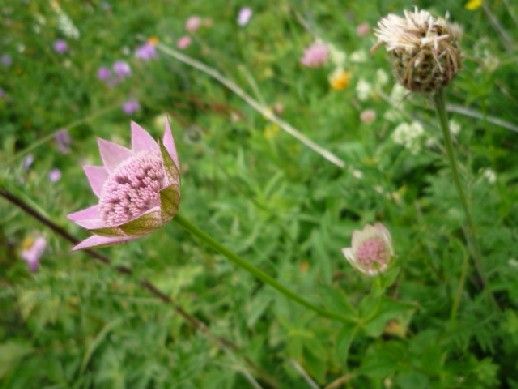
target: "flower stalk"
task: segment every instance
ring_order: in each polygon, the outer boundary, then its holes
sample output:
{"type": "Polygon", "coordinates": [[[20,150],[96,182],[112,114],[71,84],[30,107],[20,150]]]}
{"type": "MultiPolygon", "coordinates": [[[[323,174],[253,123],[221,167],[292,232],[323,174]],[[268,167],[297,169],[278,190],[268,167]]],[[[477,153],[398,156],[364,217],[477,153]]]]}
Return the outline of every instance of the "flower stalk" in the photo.
{"type": "Polygon", "coordinates": [[[356,319],[328,311],[306,300],[260,269],[256,267],[226,247],[215,240],[210,236],[185,218],[181,214],[177,214],[173,220],[187,231],[213,249],[223,255],[234,264],[249,272],[258,279],[272,287],[289,299],[299,304],[323,317],[345,323],[357,323],[356,319]]]}
{"type": "Polygon", "coordinates": [[[449,128],[446,111],[445,97],[444,88],[441,88],[434,93],[434,102],[444,140],[447,155],[455,187],[461,202],[466,222],[466,226],[464,231],[475,269],[478,277],[477,282],[482,289],[485,285],[485,279],[481,270],[480,257],[480,253],[475,231],[475,224],[470,210],[469,203],[462,184],[457,160],[454,149],[451,132],[449,128]]]}

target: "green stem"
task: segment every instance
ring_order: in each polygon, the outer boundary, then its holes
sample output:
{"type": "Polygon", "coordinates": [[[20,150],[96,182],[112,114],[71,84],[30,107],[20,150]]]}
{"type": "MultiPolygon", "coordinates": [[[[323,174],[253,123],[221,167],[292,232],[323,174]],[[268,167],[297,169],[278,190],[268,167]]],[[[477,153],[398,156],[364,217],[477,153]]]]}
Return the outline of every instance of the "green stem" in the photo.
{"type": "Polygon", "coordinates": [[[287,288],[275,279],[260,269],[251,264],[215,240],[196,226],[184,218],[181,214],[177,214],[174,219],[178,224],[205,243],[213,249],[223,255],[236,265],[246,270],[260,280],[269,285],[281,293],[289,299],[313,311],[323,317],[339,321],[343,323],[357,323],[356,319],[340,315],[336,313],[330,312],[306,300],[299,295],[287,288]]]}
{"type": "Polygon", "coordinates": [[[465,216],[467,226],[464,230],[467,241],[478,277],[479,287],[483,288],[485,285],[485,280],[481,270],[480,259],[480,254],[475,234],[475,225],[470,210],[468,200],[464,191],[461,180],[457,160],[455,154],[452,138],[447,119],[445,103],[444,89],[442,88],[434,94],[434,101],[444,139],[447,155],[449,162],[455,187],[458,193],[465,216]]]}

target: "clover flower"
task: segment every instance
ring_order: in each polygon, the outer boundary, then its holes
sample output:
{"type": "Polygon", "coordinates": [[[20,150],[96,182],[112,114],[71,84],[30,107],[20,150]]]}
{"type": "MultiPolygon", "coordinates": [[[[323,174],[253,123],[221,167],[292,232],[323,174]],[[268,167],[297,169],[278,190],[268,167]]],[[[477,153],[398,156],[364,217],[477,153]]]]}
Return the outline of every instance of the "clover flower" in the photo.
{"type": "Polygon", "coordinates": [[[182,50],[187,48],[191,45],[192,41],[191,37],[187,35],[183,35],[185,36],[180,37],[177,42],[177,47],[182,50]]]}
{"type": "Polygon", "coordinates": [[[156,43],[153,42],[155,41],[148,40],[147,42],[137,48],[135,52],[135,56],[140,59],[144,61],[148,61],[157,57],[156,47],[156,43]]]}
{"type": "Polygon", "coordinates": [[[375,31],[378,42],[374,49],[382,45],[386,45],[387,50],[391,55],[394,72],[399,82],[406,88],[412,91],[430,92],[435,91],[447,85],[461,68],[461,54],[459,45],[462,34],[461,26],[449,22],[444,18],[435,18],[427,11],[415,8],[414,12],[404,11],[404,18],[394,14],[389,14],[378,22],[378,27],[375,31]]]}
{"type": "Polygon", "coordinates": [[[22,243],[21,258],[26,262],[28,267],[31,272],[38,271],[40,259],[44,252],[47,245],[47,240],[42,236],[38,236],[36,239],[28,237],[22,243]]]}
{"type": "Polygon", "coordinates": [[[60,180],[62,175],[60,170],[58,168],[54,168],[50,170],[48,176],[50,182],[54,183],[60,180]]]}
{"type": "Polygon", "coordinates": [[[131,74],[131,68],[129,64],[125,61],[121,60],[116,60],[113,64],[112,68],[114,73],[118,78],[122,79],[130,76],[131,74]]]}
{"type": "Polygon", "coordinates": [[[105,82],[109,81],[112,76],[112,72],[111,71],[108,67],[103,66],[99,68],[97,72],[97,78],[102,81],[106,81],[105,82]]]}
{"type": "Polygon", "coordinates": [[[179,161],[170,127],[169,121],[166,121],[164,134],[161,142],[157,143],[146,130],[134,122],[131,123],[132,140],[131,141],[132,149],[98,138],[98,144],[103,166],[84,166],[84,171],[92,189],[98,200],[98,204],[68,215],[69,219],[82,227],[91,231],[94,235],[76,245],[72,250],[77,250],[97,246],[105,246],[133,240],[148,234],[159,228],[172,219],[178,210],[180,198],[180,182],[179,161]]]}
{"type": "Polygon", "coordinates": [[[122,105],[122,110],[125,114],[130,115],[139,111],[141,107],[141,106],[138,100],[134,99],[132,99],[125,101],[122,105]]]}
{"type": "Polygon", "coordinates": [[[318,41],[306,48],[300,61],[302,65],[307,66],[305,67],[315,68],[323,66],[327,62],[330,53],[328,45],[322,42],[318,41]]]}
{"type": "Polygon", "coordinates": [[[393,250],[390,233],[386,227],[382,223],[377,223],[373,225],[367,225],[361,230],[354,231],[352,235],[352,247],[342,249],[343,254],[350,264],[362,273],[373,276],[378,274],[386,270],[393,255],[393,250]]]}
{"type": "Polygon", "coordinates": [[[193,33],[197,31],[201,26],[202,24],[202,20],[199,16],[195,15],[193,15],[186,20],[185,24],[185,28],[188,32],[193,33]]]}
{"type": "Polygon", "coordinates": [[[248,24],[252,16],[253,12],[251,8],[249,7],[244,7],[239,10],[237,18],[237,24],[242,27],[248,24]]]}

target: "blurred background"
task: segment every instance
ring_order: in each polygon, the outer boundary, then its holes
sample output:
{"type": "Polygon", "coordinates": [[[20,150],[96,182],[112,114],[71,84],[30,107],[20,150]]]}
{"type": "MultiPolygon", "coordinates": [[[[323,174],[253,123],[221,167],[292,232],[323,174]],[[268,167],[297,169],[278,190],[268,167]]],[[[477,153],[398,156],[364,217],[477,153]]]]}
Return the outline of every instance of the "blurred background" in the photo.
{"type": "Polygon", "coordinates": [[[99,164],[96,136],[129,145],[130,121],[135,120],[157,137],[162,134],[165,117],[170,116],[182,167],[182,213],[214,237],[303,296],[341,314],[362,318],[359,325],[345,325],[322,318],[291,302],[195,240],[173,222],[148,237],[128,244],[100,250],[114,265],[105,266],[84,253],[72,253],[68,241],[0,197],[0,388],[122,387],[235,388],[258,387],[305,388],[518,388],[517,244],[518,4],[512,0],[379,1],[178,1],[3,1],[0,11],[0,187],[82,240],[88,234],[68,221],[65,215],[95,202],[81,167],[84,163],[99,164]],[[372,53],[376,22],[391,11],[399,14],[415,5],[463,25],[463,69],[448,90],[450,124],[480,239],[487,286],[480,294],[469,280],[468,255],[462,232],[462,210],[452,183],[430,97],[409,94],[395,83],[384,48],[372,53]],[[340,249],[350,245],[352,231],[375,221],[383,222],[391,231],[397,257],[391,270],[381,278],[367,278],[345,262],[340,249]],[[335,156],[333,163],[286,132],[285,122],[335,156]],[[220,73],[219,80],[188,63],[192,57],[220,73]],[[162,291],[165,302],[138,283],[143,277],[162,291]],[[247,102],[223,85],[227,79],[247,93],[247,102]],[[132,268],[132,277],[116,272],[117,265],[132,268]],[[272,113],[284,122],[270,121],[272,113]]]}

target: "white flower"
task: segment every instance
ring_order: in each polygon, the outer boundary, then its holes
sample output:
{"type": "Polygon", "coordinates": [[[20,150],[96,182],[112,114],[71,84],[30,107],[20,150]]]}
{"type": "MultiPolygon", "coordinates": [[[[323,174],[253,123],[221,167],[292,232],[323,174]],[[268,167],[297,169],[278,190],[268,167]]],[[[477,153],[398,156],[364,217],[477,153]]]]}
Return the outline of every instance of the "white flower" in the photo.
{"type": "Polygon", "coordinates": [[[496,173],[493,169],[489,168],[487,168],[483,170],[483,176],[487,181],[490,184],[494,184],[496,181],[497,177],[496,173]]]}
{"type": "Polygon", "coordinates": [[[454,120],[450,120],[449,122],[449,126],[451,133],[455,136],[457,136],[460,132],[461,128],[459,123],[454,120]]]}
{"type": "Polygon", "coordinates": [[[413,123],[402,123],[397,126],[392,134],[392,138],[394,142],[408,149],[411,153],[416,154],[420,151],[421,143],[421,139],[424,134],[424,129],[420,122],[416,121],[411,122],[413,123]]]}
{"type": "Polygon", "coordinates": [[[376,78],[378,86],[381,87],[385,86],[388,83],[389,79],[388,74],[382,69],[378,69],[376,73],[376,78]]]}
{"type": "Polygon", "coordinates": [[[367,58],[367,54],[365,50],[359,50],[352,53],[351,54],[350,58],[352,62],[357,63],[361,63],[366,62],[367,58]]]}
{"type": "Polygon", "coordinates": [[[358,82],[356,86],[356,90],[357,94],[359,100],[364,101],[368,99],[372,91],[372,85],[362,78],[358,82]]]}

